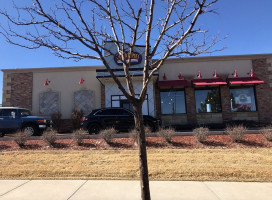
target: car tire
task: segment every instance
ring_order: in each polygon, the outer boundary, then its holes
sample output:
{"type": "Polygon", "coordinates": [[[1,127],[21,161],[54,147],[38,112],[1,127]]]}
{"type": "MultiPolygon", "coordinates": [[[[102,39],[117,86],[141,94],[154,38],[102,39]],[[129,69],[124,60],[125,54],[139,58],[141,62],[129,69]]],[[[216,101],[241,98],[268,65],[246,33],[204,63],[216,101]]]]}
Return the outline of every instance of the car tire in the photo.
{"type": "Polygon", "coordinates": [[[92,124],[88,126],[88,133],[91,134],[98,134],[100,132],[101,128],[98,124],[92,124]]]}
{"type": "Polygon", "coordinates": [[[151,122],[147,122],[146,126],[150,128],[151,132],[155,132],[155,127],[151,122]]]}
{"type": "Polygon", "coordinates": [[[27,126],[23,127],[22,131],[26,131],[31,135],[29,136],[33,136],[38,135],[39,131],[37,127],[33,125],[25,125],[27,126]]]}

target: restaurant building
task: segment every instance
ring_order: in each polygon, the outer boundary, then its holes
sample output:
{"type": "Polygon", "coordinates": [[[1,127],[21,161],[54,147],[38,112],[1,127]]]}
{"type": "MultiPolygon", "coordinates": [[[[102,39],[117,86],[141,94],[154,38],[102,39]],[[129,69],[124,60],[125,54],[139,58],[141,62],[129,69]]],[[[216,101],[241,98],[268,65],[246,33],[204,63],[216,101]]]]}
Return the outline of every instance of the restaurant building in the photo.
{"type": "MultiPolygon", "coordinates": [[[[168,59],[160,70],[154,76],[148,87],[145,101],[143,105],[143,113],[161,118],[163,125],[181,126],[194,125],[224,124],[236,121],[243,121],[261,123],[270,123],[272,119],[272,54],[260,54],[254,55],[217,56],[168,59]]],[[[49,117],[56,112],[62,112],[62,119],[69,119],[73,110],[79,108],[86,114],[97,108],[106,107],[121,107],[132,109],[131,105],[115,84],[104,66],[82,66],[80,67],[40,68],[18,69],[3,69],[3,97],[2,102],[3,106],[18,106],[28,108],[35,114],[49,117]]],[[[136,94],[141,92],[144,46],[137,46],[133,53],[133,64],[130,68],[130,75],[132,73],[136,94]]],[[[117,54],[113,56],[107,56],[108,62],[119,79],[125,85],[124,73],[117,54]]],[[[112,44],[106,44],[110,50],[112,44]]]]}

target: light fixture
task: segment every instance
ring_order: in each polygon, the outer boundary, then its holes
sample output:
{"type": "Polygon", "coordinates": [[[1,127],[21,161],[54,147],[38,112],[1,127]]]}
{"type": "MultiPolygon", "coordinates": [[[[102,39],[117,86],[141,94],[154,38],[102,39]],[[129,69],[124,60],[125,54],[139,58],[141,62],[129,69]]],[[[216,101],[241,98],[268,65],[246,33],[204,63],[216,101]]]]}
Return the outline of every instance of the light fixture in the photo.
{"type": "Polygon", "coordinates": [[[167,80],[167,78],[164,72],[163,80],[167,80]]]}
{"type": "Polygon", "coordinates": [[[250,74],[250,77],[254,77],[254,73],[252,68],[248,74],[250,74]]]}
{"type": "Polygon", "coordinates": [[[232,75],[235,77],[238,77],[238,74],[236,69],[232,75]]]}
{"type": "Polygon", "coordinates": [[[48,86],[50,82],[48,79],[48,77],[44,83],[44,86],[48,86]]]}
{"type": "Polygon", "coordinates": [[[83,84],[85,80],[81,77],[79,83],[81,86],[83,84]]]}
{"type": "Polygon", "coordinates": [[[183,79],[183,78],[180,71],[178,77],[179,79],[183,79]]]}
{"type": "Polygon", "coordinates": [[[202,78],[202,75],[200,71],[199,70],[197,77],[198,78],[202,78]]]}
{"type": "Polygon", "coordinates": [[[214,78],[218,78],[219,77],[215,69],[214,72],[213,76],[214,78]]]}

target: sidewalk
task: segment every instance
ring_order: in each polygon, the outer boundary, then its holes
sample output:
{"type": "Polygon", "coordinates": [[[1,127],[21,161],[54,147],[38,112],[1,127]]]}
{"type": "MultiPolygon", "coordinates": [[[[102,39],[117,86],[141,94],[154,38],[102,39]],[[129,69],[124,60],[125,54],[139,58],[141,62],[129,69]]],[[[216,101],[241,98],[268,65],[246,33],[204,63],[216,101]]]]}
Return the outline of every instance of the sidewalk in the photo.
{"type": "MultiPolygon", "coordinates": [[[[121,181],[87,180],[6,180],[0,180],[0,200],[86,200],[140,200],[140,186],[139,181],[121,181]]],[[[236,182],[213,182],[207,181],[203,182],[191,181],[150,181],[151,196],[152,200],[267,200],[272,198],[272,183],[246,182],[248,183],[236,182]]]]}

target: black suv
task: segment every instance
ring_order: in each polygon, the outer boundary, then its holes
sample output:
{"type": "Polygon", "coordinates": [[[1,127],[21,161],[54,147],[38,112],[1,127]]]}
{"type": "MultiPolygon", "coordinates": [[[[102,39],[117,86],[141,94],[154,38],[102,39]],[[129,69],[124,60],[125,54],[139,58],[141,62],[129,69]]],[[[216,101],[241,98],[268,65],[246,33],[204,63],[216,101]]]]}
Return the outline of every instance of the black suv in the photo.
{"type": "MultiPolygon", "coordinates": [[[[100,130],[109,127],[114,127],[116,130],[121,131],[126,131],[132,129],[133,129],[135,123],[134,122],[134,113],[129,110],[122,108],[103,108],[101,109],[97,109],[93,110],[90,114],[82,118],[81,123],[81,125],[84,129],[88,130],[89,134],[95,134],[99,133],[100,130]]],[[[160,121],[157,119],[151,116],[147,115],[143,115],[144,123],[146,126],[150,127],[151,130],[154,131],[158,128],[160,121]]]]}
{"type": "Polygon", "coordinates": [[[4,136],[6,132],[7,133],[14,132],[18,130],[27,131],[32,135],[38,135],[42,133],[50,124],[50,120],[46,120],[45,118],[37,116],[32,116],[31,112],[27,109],[15,107],[0,107],[0,136],[4,136]]]}

